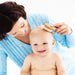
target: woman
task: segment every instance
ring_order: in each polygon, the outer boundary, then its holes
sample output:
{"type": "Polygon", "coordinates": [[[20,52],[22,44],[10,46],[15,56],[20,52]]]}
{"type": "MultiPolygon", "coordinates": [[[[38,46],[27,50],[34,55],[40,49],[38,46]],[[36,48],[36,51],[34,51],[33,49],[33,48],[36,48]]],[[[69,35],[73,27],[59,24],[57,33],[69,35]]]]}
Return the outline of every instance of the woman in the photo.
{"type": "Polygon", "coordinates": [[[37,26],[42,25],[45,23],[47,23],[51,24],[56,27],[58,28],[56,29],[58,30],[54,31],[54,37],[57,42],[56,43],[54,48],[57,48],[54,50],[56,50],[55,52],[59,53],[63,60],[67,75],[74,75],[75,73],[75,67],[74,69],[75,63],[71,63],[71,62],[75,62],[75,61],[72,61],[70,55],[66,54],[69,53],[65,51],[64,48],[60,47],[58,43],[59,42],[64,46],[68,47],[72,46],[70,44],[74,43],[72,41],[74,40],[70,40],[70,36],[72,39],[71,29],[64,23],[58,23],[56,24],[52,23],[52,21],[48,19],[48,17],[44,15],[37,14],[36,16],[36,14],[28,15],[26,17],[26,11],[25,13],[24,8],[23,6],[18,4],[14,2],[5,2],[1,4],[0,5],[0,75],[6,75],[7,73],[7,58],[8,56],[21,68],[23,64],[25,58],[28,54],[32,53],[32,50],[30,44],[29,38],[29,34],[31,30],[32,29],[37,26]],[[69,43],[69,39],[70,41],[72,43],[69,43]],[[60,34],[57,34],[58,33],[60,34]],[[65,35],[66,34],[68,35],[65,35]],[[62,49],[64,50],[61,50],[62,49]]]}

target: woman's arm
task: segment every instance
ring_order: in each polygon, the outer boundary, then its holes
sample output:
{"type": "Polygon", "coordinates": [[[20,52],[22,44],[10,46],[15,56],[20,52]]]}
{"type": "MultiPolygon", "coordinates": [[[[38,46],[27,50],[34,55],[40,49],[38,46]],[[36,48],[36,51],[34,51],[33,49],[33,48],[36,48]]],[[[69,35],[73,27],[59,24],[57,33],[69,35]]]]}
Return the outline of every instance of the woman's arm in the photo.
{"type": "Polygon", "coordinates": [[[2,49],[0,45],[0,47],[0,75],[7,75],[7,55],[2,49]]]}
{"type": "Polygon", "coordinates": [[[51,17],[48,17],[49,23],[50,24],[53,26],[57,27],[57,29],[58,30],[54,31],[54,36],[55,40],[59,42],[60,43],[62,44],[60,45],[67,47],[67,48],[71,47],[75,47],[75,41],[74,43],[75,39],[75,36],[74,38],[75,34],[75,27],[73,25],[69,26],[69,25],[63,22],[59,23],[57,23],[54,21],[49,18],[51,17]]]}
{"type": "MultiPolygon", "coordinates": [[[[62,37],[60,38],[59,39],[61,39],[63,37],[65,37],[63,40],[66,40],[63,42],[65,42],[67,47],[71,47],[75,46],[75,41],[74,43],[75,39],[75,36],[74,38],[75,32],[74,28],[75,30],[74,26],[71,26],[71,29],[66,23],[62,22],[61,23],[57,23],[53,25],[53,26],[57,28],[55,32],[61,35],[62,37]]],[[[59,42],[62,42],[62,40],[61,41],[59,42]]]]}
{"type": "Polygon", "coordinates": [[[75,47],[75,27],[73,26],[71,26],[72,30],[72,33],[68,35],[66,35],[66,39],[68,47],[75,47]]]}

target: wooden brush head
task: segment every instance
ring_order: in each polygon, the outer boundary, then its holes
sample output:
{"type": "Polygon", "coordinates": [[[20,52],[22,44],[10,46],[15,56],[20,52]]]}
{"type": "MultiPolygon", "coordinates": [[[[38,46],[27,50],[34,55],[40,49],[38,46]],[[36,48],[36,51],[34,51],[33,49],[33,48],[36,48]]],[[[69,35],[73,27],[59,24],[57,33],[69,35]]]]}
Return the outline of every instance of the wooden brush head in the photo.
{"type": "Polygon", "coordinates": [[[52,32],[54,30],[56,30],[56,28],[51,26],[50,24],[46,23],[45,23],[43,28],[47,31],[52,32]]]}

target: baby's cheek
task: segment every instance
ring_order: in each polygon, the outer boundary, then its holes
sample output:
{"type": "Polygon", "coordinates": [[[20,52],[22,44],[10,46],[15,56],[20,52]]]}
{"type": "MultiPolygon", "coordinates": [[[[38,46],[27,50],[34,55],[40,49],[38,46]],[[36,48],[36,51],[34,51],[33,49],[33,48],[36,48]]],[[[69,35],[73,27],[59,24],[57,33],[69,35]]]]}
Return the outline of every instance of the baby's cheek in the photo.
{"type": "Polygon", "coordinates": [[[35,48],[34,46],[35,51],[39,50],[38,49],[37,45],[35,48]]]}
{"type": "Polygon", "coordinates": [[[48,49],[51,49],[52,47],[51,43],[50,45],[46,46],[48,49]]]}
{"type": "Polygon", "coordinates": [[[32,45],[32,50],[35,51],[39,50],[38,49],[35,45],[35,47],[33,46],[32,45]]]}

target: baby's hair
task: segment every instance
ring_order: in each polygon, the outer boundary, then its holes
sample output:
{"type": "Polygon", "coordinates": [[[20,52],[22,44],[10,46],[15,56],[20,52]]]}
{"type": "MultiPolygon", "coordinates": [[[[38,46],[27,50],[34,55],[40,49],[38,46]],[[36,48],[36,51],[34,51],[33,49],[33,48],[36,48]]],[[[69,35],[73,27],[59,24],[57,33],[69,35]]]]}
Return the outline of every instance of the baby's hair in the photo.
{"type": "MultiPolygon", "coordinates": [[[[53,32],[49,32],[43,29],[43,26],[39,26],[33,29],[32,30],[30,33],[30,39],[31,37],[31,36],[36,35],[34,34],[45,33],[53,36],[53,32]]],[[[42,38],[42,34],[41,35],[42,38]]]]}

